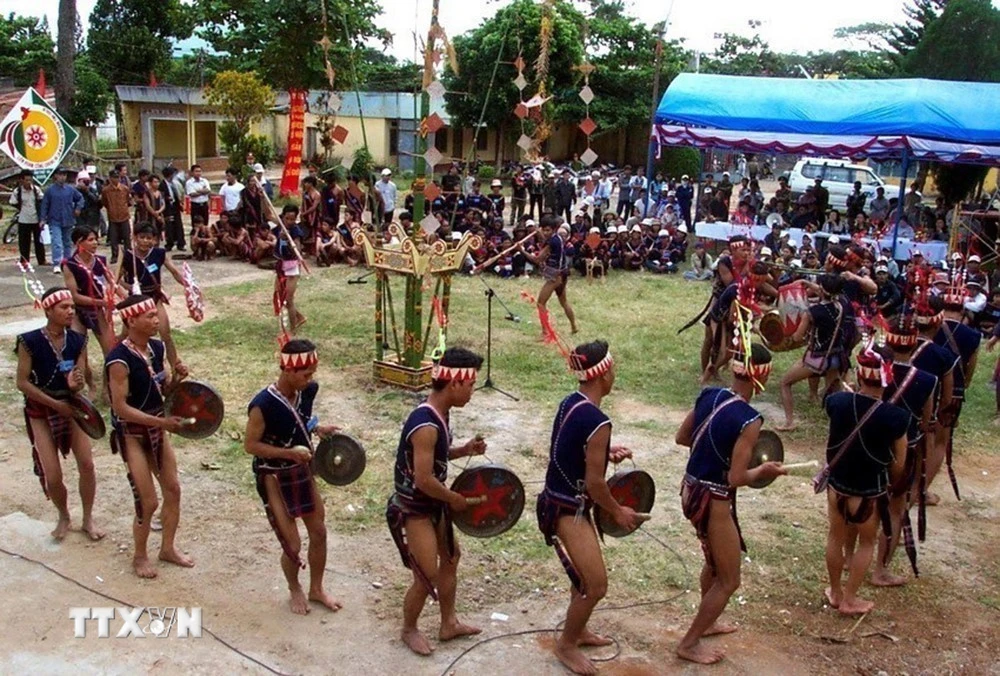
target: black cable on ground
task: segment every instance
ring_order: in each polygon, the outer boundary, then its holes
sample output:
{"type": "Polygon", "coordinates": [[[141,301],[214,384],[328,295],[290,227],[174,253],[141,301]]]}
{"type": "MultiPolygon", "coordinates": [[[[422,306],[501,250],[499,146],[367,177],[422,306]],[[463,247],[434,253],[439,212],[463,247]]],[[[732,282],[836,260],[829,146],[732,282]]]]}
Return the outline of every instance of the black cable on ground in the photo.
{"type": "MultiPolygon", "coordinates": [[[[0,547],[0,553],[38,565],[66,581],[94,594],[113,602],[123,607],[137,607],[135,604],[115,597],[86,585],[43,562],[15,552],[0,547]]],[[[209,628],[203,625],[202,630],[228,649],[272,674],[279,676],[286,676],[286,674],[239,649],[221,637],[209,628]]]]}

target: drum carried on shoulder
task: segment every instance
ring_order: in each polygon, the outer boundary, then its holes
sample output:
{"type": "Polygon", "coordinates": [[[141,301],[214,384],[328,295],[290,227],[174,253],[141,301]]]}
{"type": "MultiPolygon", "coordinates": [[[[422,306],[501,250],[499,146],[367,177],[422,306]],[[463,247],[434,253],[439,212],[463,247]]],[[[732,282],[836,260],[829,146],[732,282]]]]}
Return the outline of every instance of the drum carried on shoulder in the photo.
{"type": "Polygon", "coordinates": [[[804,317],[809,311],[810,303],[804,281],[799,280],[778,288],[779,298],[777,308],[767,312],[759,319],[758,332],[769,349],[776,352],[788,351],[802,347],[805,343],[805,338],[799,341],[794,341],[793,336],[801,325],[804,317]]]}

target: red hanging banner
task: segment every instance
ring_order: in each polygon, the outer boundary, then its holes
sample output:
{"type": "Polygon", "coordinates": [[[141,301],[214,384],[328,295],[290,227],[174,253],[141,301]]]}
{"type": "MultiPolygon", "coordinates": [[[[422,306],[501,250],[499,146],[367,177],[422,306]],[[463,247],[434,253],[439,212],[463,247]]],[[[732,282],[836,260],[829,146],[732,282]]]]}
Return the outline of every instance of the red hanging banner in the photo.
{"type": "Polygon", "coordinates": [[[304,144],[306,90],[290,90],[289,126],[286,157],[279,191],[281,196],[294,195],[299,194],[299,182],[304,144]]]}

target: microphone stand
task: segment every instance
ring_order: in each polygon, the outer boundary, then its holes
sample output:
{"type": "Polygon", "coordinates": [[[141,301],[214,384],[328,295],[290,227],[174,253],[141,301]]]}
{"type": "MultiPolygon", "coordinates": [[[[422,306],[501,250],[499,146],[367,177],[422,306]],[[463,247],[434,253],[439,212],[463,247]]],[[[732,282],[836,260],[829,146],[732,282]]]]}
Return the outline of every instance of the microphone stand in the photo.
{"type": "Polygon", "coordinates": [[[512,312],[509,307],[488,283],[487,284],[481,275],[476,275],[476,276],[488,290],[487,295],[493,294],[491,297],[496,297],[497,302],[508,312],[505,319],[520,324],[521,318],[512,312]]]}
{"type": "Polygon", "coordinates": [[[487,354],[486,359],[487,371],[485,383],[476,390],[491,389],[515,401],[519,401],[518,397],[495,386],[493,382],[491,374],[492,350],[492,307],[494,296],[503,307],[508,310],[508,320],[517,322],[521,318],[514,316],[489,284],[482,280],[486,288],[485,295],[487,298],[487,312],[488,316],[487,327],[487,354]]]}

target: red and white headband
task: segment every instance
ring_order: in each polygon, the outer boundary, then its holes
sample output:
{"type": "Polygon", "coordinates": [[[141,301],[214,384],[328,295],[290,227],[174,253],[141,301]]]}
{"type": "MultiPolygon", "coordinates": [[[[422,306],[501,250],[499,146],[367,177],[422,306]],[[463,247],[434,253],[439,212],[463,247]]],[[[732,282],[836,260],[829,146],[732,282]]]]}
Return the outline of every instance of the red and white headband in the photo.
{"type": "Polygon", "coordinates": [[[473,367],[453,367],[442,365],[439,363],[435,363],[432,368],[432,380],[453,381],[461,382],[466,381],[475,381],[477,376],[477,369],[473,367]]]}
{"type": "Polygon", "coordinates": [[[127,319],[131,319],[156,309],[156,303],[152,298],[148,298],[142,301],[124,308],[120,309],[120,316],[123,320],[127,319]]]}
{"type": "Polygon", "coordinates": [[[891,366],[891,362],[884,362],[880,367],[857,365],[857,373],[860,380],[879,382],[883,388],[887,387],[892,381],[891,366]]]}
{"type": "Polygon", "coordinates": [[[831,253],[827,253],[827,257],[826,260],[832,263],[833,266],[837,268],[846,268],[846,262],[838,257],[831,253]]]}
{"type": "Polygon", "coordinates": [[[579,381],[584,382],[588,382],[602,376],[610,370],[614,363],[610,350],[602,360],[595,365],[585,369],[579,369],[573,368],[574,355],[570,355],[570,370],[579,381]]]}
{"type": "Polygon", "coordinates": [[[943,319],[943,311],[933,315],[922,315],[918,314],[916,317],[916,324],[924,326],[929,326],[939,324],[943,319]]]}
{"type": "Polygon", "coordinates": [[[731,241],[728,243],[731,251],[741,250],[749,246],[749,240],[737,240],[735,241],[731,241]]]}
{"type": "Polygon", "coordinates": [[[318,356],[314,350],[309,352],[295,353],[280,353],[280,368],[284,371],[293,371],[308,368],[318,364],[318,356]]]}
{"type": "Polygon", "coordinates": [[[886,333],[886,343],[892,346],[903,347],[911,347],[917,344],[918,340],[917,334],[897,333],[891,330],[886,333]]]}
{"type": "Polygon", "coordinates": [[[749,363],[749,367],[744,363],[742,354],[736,353],[733,358],[730,365],[732,372],[736,375],[748,378],[753,382],[755,388],[758,392],[762,392],[764,388],[763,384],[770,374],[772,370],[772,363],[760,364],[749,363]]]}
{"type": "Polygon", "coordinates": [[[72,300],[72,293],[67,289],[61,289],[63,290],[56,291],[41,300],[41,307],[45,310],[50,309],[59,303],[66,300],[72,300]]]}

